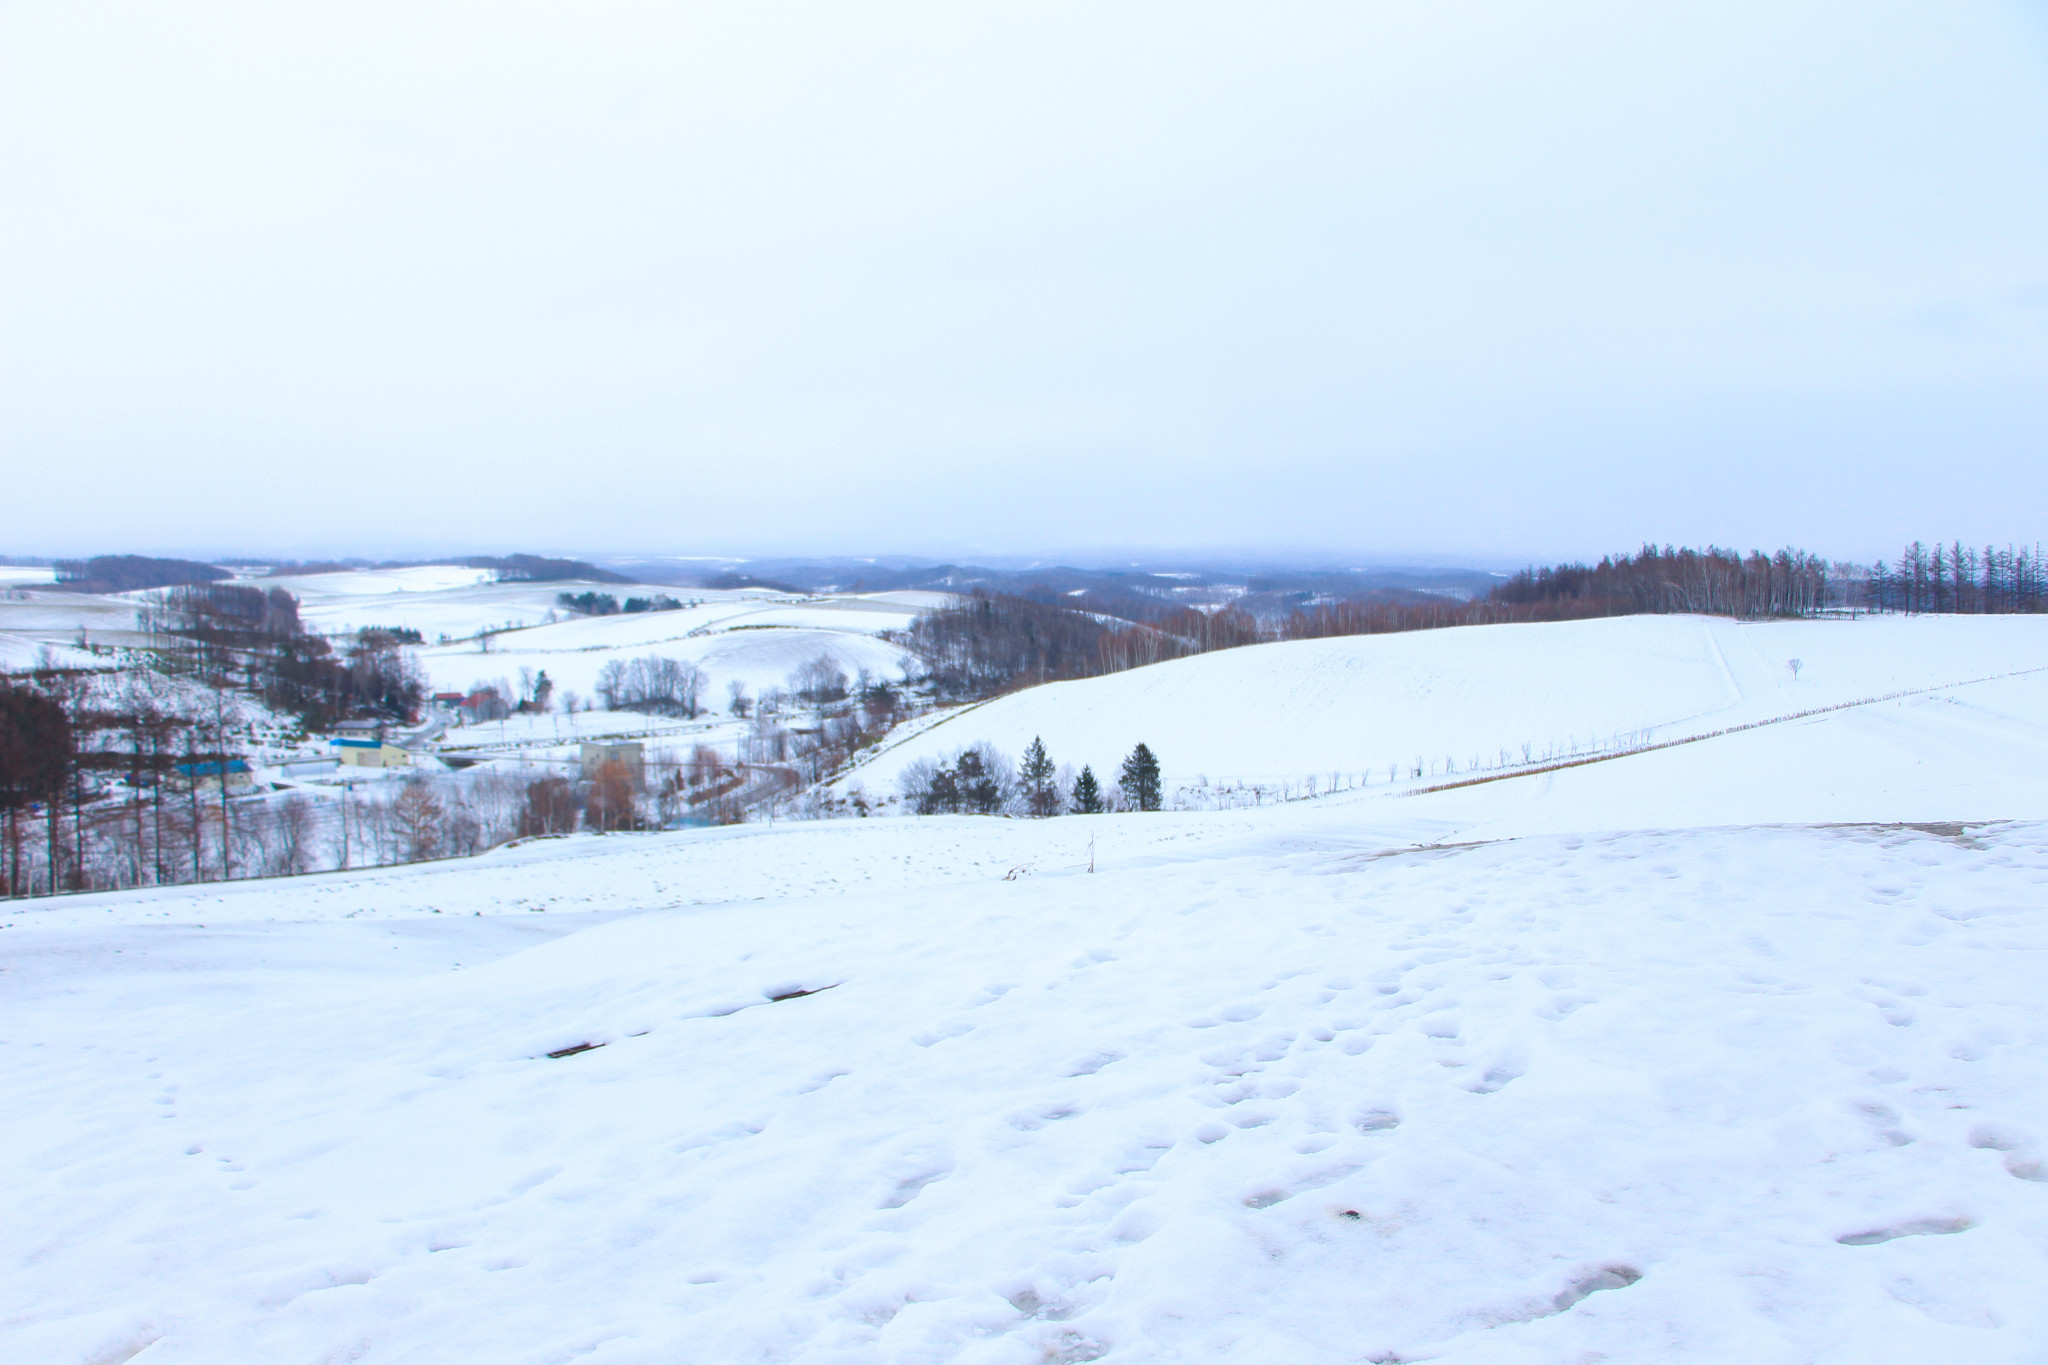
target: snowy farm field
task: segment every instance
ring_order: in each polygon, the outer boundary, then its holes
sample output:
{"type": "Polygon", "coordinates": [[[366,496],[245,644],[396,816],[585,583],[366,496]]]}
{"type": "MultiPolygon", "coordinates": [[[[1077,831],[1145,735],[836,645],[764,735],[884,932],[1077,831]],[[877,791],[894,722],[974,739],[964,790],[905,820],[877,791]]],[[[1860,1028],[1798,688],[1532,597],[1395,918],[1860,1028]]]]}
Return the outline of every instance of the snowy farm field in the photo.
{"type": "MultiPolygon", "coordinates": [[[[1455,633],[1312,644],[1396,645],[1385,694],[1338,693],[1314,650],[1263,646],[1050,689],[1084,691],[1238,657],[1304,659],[1297,723],[1364,705],[1382,729],[1418,713],[1461,752],[1499,732],[1668,727],[1663,739],[1817,711],[1692,743],[1431,792],[1384,784],[1264,807],[1028,820],[951,817],[848,820],[530,841],[470,860],[18,903],[0,918],[0,1140],[14,1175],[0,1195],[0,1358],[58,1362],[729,1362],[1364,1361],[2033,1362],[2048,1330],[2048,678],[2032,623],[1919,620],[1751,628],[1683,620],[1631,647],[1567,626],[1488,667],[1455,633]],[[1427,708],[1442,691],[1462,695],[1467,728],[1427,708]]],[[[1101,763],[1146,736],[1172,767],[1198,730],[1107,734],[1101,757],[1047,723],[1046,741],[1101,763]]],[[[1148,721],[1200,714],[1203,703],[1152,691],[1148,721]]],[[[1240,691],[1207,742],[1271,705],[1240,691]]],[[[961,713],[938,732],[1031,700],[1030,691],[961,713]]]]}

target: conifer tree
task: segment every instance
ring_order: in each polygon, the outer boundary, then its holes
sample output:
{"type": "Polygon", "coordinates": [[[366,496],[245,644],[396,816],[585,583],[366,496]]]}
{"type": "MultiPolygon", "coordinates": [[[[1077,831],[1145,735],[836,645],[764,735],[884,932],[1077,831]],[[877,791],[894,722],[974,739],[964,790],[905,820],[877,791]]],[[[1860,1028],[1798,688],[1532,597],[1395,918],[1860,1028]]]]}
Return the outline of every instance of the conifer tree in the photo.
{"type": "Polygon", "coordinates": [[[1100,787],[1091,767],[1084,766],[1074,785],[1072,805],[1075,814],[1100,814],[1103,808],[1100,787]]]}
{"type": "Polygon", "coordinates": [[[1119,778],[1119,786],[1129,804],[1141,811],[1158,811],[1161,804],[1161,781],[1158,761],[1146,744],[1140,742],[1125,760],[1119,778]]]}
{"type": "Polygon", "coordinates": [[[1059,814],[1060,804],[1059,794],[1054,784],[1055,766],[1048,757],[1041,738],[1035,737],[1024,753],[1020,773],[1029,812],[1033,817],[1043,818],[1059,814]]]}

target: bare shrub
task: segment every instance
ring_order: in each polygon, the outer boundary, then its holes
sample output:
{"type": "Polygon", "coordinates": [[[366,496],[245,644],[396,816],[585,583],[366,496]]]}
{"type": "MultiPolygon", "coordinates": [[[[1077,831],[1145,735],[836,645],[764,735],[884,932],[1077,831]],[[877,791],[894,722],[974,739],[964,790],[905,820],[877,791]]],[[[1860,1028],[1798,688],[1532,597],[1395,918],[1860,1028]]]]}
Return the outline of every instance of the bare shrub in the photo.
{"type": "Polygon", "coordinates": [[[578,810],[573,786],[567,779],[557,776],[546,776],[529,783],[525,793],[525,804],[519,818],[518,832],[521,837],[529,837],[573,832],[577,822],[578,810]]]}

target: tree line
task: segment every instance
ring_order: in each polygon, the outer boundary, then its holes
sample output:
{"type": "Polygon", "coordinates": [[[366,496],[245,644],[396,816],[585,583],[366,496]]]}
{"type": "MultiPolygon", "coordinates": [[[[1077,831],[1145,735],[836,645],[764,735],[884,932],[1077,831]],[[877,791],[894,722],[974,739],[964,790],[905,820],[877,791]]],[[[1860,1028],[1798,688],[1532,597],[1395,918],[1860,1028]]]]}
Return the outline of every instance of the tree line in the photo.
{"type": "Polygon", "coordinates": [[[1255,643],[1401,632],[1481,624],[1570,620],[1641,614],[1706,614],[1748,619],[1803,617],[1829,611],[2039,612],[2048,600],[2048,565],[2039,549],[1913,543],[1894,561],[1868,565],[1836,563],[1791,546],[1771,553],[1649,545],[1590,564],[1571,562],[1520,570],[1477,598],[1369,598],[1313,603],[1278,618],[1261,619],[1235,607],[1212,611],[1183,608],[1142,624],[1084,613],[1054,603],[979,589],[957,604],[923,614],[895,638],[922,659],[935,695],[948,701],[977,699],[1039,683],[1099,676],[1182,657],[1255,643]]]}

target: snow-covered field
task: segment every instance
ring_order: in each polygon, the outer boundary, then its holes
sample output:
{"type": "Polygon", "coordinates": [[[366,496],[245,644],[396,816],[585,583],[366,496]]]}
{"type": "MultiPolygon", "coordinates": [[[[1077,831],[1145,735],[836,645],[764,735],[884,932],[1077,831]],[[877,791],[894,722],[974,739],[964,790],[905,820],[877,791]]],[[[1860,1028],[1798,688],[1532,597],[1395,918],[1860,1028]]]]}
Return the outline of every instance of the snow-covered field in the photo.
{"type": "MultiPolygon", "coordinates": [[[[542,841],[460,863],[43,901],[0,917],[0,1140],[13,1174],[0,1200],[0,1358],[56,1362],[1396,1361],[2031,1362],[2048,1334],[2048,673],[1928,692],[1585,766],[1415,796],[1378,788],[1264,809],[1048,820],[886,819],[542,841]]],[[[1817,623],[1758,638],[1753,687],[1729,638],[1712,639],[1734,683],[1693,684],[1701,630],[1673,635],[1598,707],[1536,669],[1543,647],[1469,657],[1458,747],[1670,723],[1703,730],[1867,695],[2039,667],[2035,622],[1817,623]],[[1806,658],[1787,702],[1760,691],[1782,652],[1806,658]]],[[[1570,627],[1537,627],[1569,642],[1555,651],[1616,666],[1570,627]]],[[[1440,692],[1436,683],[1387,700],[1382,725],[1440,692]]],[[[1199,705],[1150,692],[1158,717],[1199,705]]]]}
{"type": "Polygon", "coordinates": [[[18,585],[0,583],[0,632],[31,639],[39,643],[70,644],[82,634],[92,643],[139,644],[138,602],[129,596],[65,592],[32,582],[18,585]]]}
{"type": "Polygon", "coordinates": [[[47,585],[55,582],[55,569],[48,567],[43,567],[0,564],[0,589],[7,589],[47,585]]]}
{"type": "Polygon", "coordinates": [[[841,613],[850,620],[835,628],[755,625],[748,629],[717,624],[695,634],[686,619],[695,613],[679,611],[586,619],[510,632],[494,638],[487,654],[475,644],[420,649],[421,662],[435,690],[464,690],[478,683],[517,675],[520,667],[543,671],[559,685],[589,697],[606,662],[648,655],[677,659],[703,668],[711,687],[707,695],[714,705],[724,706],[728,683],[739,680],[751,693],[788,686],[791,672],[823,656],[852,678],[864,667],[879,678],[899,682],[914,666],[910,655],[870,633],[910,618],[841,613]]]}
{"type": "Polygon", "coordinates": [[[48,665],[63,668],[88,668],[104,665],[104,661],[87,652],[68,645],[58,645],[28,636],[0,633],[0,671],[27,671],[48,665]]]}

